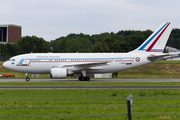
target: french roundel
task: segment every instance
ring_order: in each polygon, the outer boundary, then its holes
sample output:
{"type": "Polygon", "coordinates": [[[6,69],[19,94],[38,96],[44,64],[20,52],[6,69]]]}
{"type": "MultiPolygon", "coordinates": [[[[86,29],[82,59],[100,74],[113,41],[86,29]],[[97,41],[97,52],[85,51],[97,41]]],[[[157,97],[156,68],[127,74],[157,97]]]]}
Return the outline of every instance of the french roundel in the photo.
{"type": "Polygon", "coordinates": [[[137,57],[135,58],[136,62],[139,62],[141,60],[139,59],[141,58],[137,57]]]}

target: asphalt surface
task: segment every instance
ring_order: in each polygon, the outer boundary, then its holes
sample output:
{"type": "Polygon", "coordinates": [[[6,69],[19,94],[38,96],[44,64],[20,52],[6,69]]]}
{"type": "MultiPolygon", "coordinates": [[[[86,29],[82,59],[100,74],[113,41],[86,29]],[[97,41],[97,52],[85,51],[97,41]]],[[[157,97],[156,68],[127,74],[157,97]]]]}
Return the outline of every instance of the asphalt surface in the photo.
{"type": "MultiPolygon", "coordinates": [[[[180,89],[180,86],[0,86],[0,89],[180,89]]],[[[89,81],[80,81],[76,79],[32,79],[28,82],[180,82],[180,79],[92,79],[89,81]]],[[[25,79],[0,79],[0,83],[3,82],[27,82],[25,79]]]]}
{"type": "MultiPolygon", "coordinates": [[[[30,79],[29,83],[30,82],[180,82],[180,79],[92,79],[89,81],[80,81],[77,79],[30,79]]],[[[25,79],[0,79],[0,82],[26,82],[25,79]]]]}

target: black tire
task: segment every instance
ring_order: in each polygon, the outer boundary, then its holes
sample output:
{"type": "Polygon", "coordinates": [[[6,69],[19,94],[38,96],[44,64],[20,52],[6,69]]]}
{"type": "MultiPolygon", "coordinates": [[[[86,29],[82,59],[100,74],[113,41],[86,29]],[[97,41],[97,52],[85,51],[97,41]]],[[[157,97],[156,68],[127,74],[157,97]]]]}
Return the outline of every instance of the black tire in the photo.
{"type": "Polygon", "coordinates": [[[90,77],[86,77],[86,81],[90,81],[90,77]]]}
{"type": "Polygon", "coordinates": [[[84,77],[79,77],[79,81],[84,81],[84,77]]]}
{"type": "Polygon", "coordinates": [[[27,76],[26,81],[30,81],[30,77],[29,79],[27,76]]]}

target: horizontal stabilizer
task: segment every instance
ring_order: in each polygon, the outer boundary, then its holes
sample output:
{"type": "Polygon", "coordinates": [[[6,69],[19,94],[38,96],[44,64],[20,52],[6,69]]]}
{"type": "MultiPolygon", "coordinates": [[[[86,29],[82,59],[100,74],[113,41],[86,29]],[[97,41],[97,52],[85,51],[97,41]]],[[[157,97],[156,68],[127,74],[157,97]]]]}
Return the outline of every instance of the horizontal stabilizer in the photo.
{"type": "Polygon", "coordinates": [[[170,58],[176,54],[168,54],[158,55],[154,55],[152,54],[148,56],[147,59],[154,62],[160,60],[164,60],[170,58]]]}

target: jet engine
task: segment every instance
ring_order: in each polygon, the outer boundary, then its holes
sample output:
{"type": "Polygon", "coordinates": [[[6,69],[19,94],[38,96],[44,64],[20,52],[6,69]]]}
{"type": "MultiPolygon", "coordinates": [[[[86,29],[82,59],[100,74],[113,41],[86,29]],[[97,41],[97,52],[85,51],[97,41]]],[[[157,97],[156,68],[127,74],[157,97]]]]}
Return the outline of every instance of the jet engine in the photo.
{"type": "Polygon", "coordinates": [[[51,70],[50,77],[56,79],[67,78],[65,77],[70,76],[74,74],[74,71],[69,69],[63,68],[51,68],[51,70]]]}

